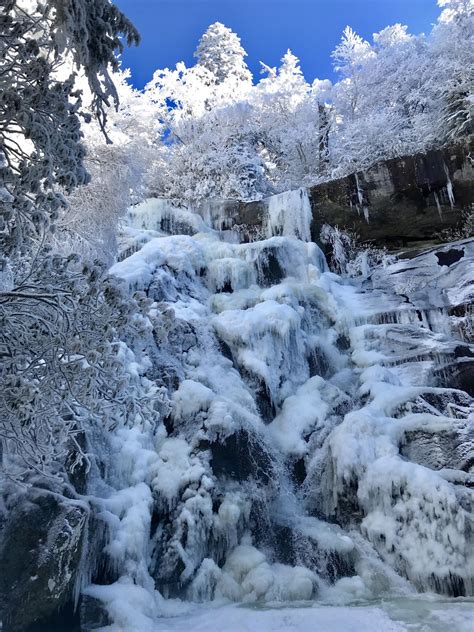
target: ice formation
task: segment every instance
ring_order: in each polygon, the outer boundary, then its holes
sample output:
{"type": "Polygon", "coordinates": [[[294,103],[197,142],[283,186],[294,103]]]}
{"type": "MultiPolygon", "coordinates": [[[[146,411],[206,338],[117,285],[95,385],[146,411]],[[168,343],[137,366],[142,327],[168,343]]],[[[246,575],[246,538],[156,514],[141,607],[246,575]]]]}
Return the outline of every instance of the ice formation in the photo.
{"type": "Polygon", "coordinates": [[[296,191],[288,191],[270,197],[267,201],[268,214],[266,224],[267,237],[277,234],[296,237],[304,241],[310,241],[311,237],[310,232],[311,212],[311,208],[306,189],[302,188],[296,191]]]}
{"type": "Polygon", "coordinates": [[[467,484],[472,465],[473,402],[465,376],[472,376],[472,317],[474,241],[469,240],[380,266],[354,280],[329,272],[322,252],[310,239],[310,206],[305,193],[297,190],[268,200],[267,239],[246,243],[221,232],[218,208],[213,208],[214,226],[191,212],[154,199],[132,209],[123,232],[123,254],[111,271],[134,291],[144,292],[152,302],[154,343],[135,368],[167,390],[168,410],[158,427],[117,428],[104,442],[105,473],[98,468],[92,489],[107,535],[105,545],[110,568],[100,586],[100,572],[85,592],[105,606],[113,630],[149,630],[176,598],[197,601],[223,600],[253,602],[325,600],[347,603],[380,595],[409,595],[418,590],[460,595],[473,594],[472,493],[467,484]]]}

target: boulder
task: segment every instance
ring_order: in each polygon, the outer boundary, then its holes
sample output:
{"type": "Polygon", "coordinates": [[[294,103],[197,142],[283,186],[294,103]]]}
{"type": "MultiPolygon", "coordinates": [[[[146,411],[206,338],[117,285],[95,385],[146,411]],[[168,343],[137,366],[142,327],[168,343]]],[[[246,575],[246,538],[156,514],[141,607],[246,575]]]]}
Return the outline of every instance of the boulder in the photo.
{"type": "MultiPolygon", "coordinates": [[[[39,494],[30,494],[9,511],[8,518],[0,527],[0,620],[3,624],[2,631],[20,632],[29,629],[41,629],[41,622],[57,618],[58,612],[70,605],[74,585],[78,575],[86,534],[88,512],[85,508],[65,499],[61,501],[46,492],[39,494]]],[[[44,623],[44,630],[51,629],[44,623]]]]}

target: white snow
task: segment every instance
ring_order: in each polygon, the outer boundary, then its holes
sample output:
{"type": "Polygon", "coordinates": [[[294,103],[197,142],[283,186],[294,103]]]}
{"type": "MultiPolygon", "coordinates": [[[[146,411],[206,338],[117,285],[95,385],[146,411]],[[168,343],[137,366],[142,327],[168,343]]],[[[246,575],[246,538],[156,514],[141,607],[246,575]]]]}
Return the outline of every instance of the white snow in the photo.
{"type": "Polygon", "coordinates": [[[177,498],[178,492],[187,485],[192,482],[198,482],[207,471],[200,459],[196,456],[191,454],[191,447],[184,439],[174,438],[166,438],[158,448],[158,458],[154,464],[150,473],[152,478],[151,485],[152,490],[166,500],[170,507],[177,498]]]}
{"type": "Polygon", "coordinates": [[[325,381],[318,375],[309,380],[298,389],[295,394],[286,398],[280,412],[269,427],[269,432],[277,442],[281,450],[290,454],[302,456],[308,451],[308,444],[301,438],[318,424],[324,423],[328,410],[328,406],[324,401],[321,395],[321,390],[325,385],[325,381]]]}
{"type": "Polygon", "coordinates": [[[218,577],[215,590],[216,597],[246,602],[281,600],[308,600],[312,598],[317,584],[317,576],[307,568],[286,566],[282,564],[272,564],[267,561],[265,555],[250,544],[241,544],[230,553],[218,577]]]}
{"type": "Polygon", "coordinates": [[[255,607],[230,605],[194,608],[182,616],[162,621],[163,628],[170,632],[222,632],[284,632],[429,632],[447,632],[452,629],[458,632],[471,632],[473,610],[471,605],[467,603],[451,604],[445,603],[443,608],[434,603],[412,600],[388,602],[381,604],[363,604],[337,607],[314,604],[303,604],[299,607],[290,607],[286,604],[273,607],[255,607]]]}
{"type": "Polygon", "coordinates": [[[183,380],[180,384],[178,390],[173,393],[173,400],[175,403],[174,415],[177,417],[190,417],[202,410],[208,410],[209,406],[214,398],[214,394],[212,390],[199,382],[192,380],[183,380]]]}

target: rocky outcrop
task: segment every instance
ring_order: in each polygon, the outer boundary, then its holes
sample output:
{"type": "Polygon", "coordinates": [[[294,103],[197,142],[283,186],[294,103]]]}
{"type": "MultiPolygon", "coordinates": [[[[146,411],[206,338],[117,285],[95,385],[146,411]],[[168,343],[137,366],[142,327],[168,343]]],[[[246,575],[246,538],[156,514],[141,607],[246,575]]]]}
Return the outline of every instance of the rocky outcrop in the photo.
{"type": "Polygon", "coordinates": [[[57,613],[68,609],[79,570],[87,531],[88,512],[84,507],[65,499],[59,501],[49,493],[34,493],[18,503],[0,526],[0,622],[4,631],[18,632],[32,629],[49,629],[46,624],[43,628],[41,622],[58,616],[57,613]]]}
{"type": "MultiPolygon", "coordinates": [[[[312,211],[311,235],[313,241],[319,241],[321,227],[326,224],[355,232],[360,240],[395,249],[416,242],[436,241],[442,232],[458,230],[464,222],[474,203],[474,165],[468,146],[452,146],[444,149],[383,161],[365,170],[357,172],[339,179],[321,183],[307,189],[312,211]]],[[[257,236],[265,222],[267,201],[243,203],[227,201],[218,205],[208,205],[203,213],[218,228],[233,228],[241,231],[250,240],[257,236]]]]}
{"type": "Polygon", "coordinates": [[[309,191],[313,215],[312,230],[313,239],[317,239],[323,223],[334,225],[357,232],[361,241],[370,241],[389,246],[404,246],[410,242],[434,240],[441,231],[459,228],[463,221],[464,213],[470,209],[474,199],[474,167],[465,148],[453,147],[385,161],[364,171],[352,174],[344,178],[312,187],[309,191]]]}

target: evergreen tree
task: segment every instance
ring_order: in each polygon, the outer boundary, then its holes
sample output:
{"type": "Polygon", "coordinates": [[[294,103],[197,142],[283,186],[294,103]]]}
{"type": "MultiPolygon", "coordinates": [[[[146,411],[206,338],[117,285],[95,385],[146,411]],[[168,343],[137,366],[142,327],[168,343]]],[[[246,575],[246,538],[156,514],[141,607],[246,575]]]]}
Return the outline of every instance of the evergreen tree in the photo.
{"type": "Polygon", "coordinates": [[[318,124],[318,105],[311,93],[311,89],[304,78],[298,59],[289,49],[281,60],[281,66],[277,69],[262,64],[266,77],[261,80],[255,91],[255,101],[259,119],[259,131],[262,142],[261,150],[267,162],[268,176],[277,190],[295,188],[315,178],[318,166],[318,147],[319,143],[318,124]]]}
{"type": "Polygon", "coordinates": [[[218,22],[209,26],[201,38],[194,55],[197,60],[198,65],[208,70],[217,84],[222,83],[230,79],[244,83],[251,83],[252,77],[250,72],[245,62],[245,58],[247,54],[241,45],[240,38],[230,29],[218,22]]]}

